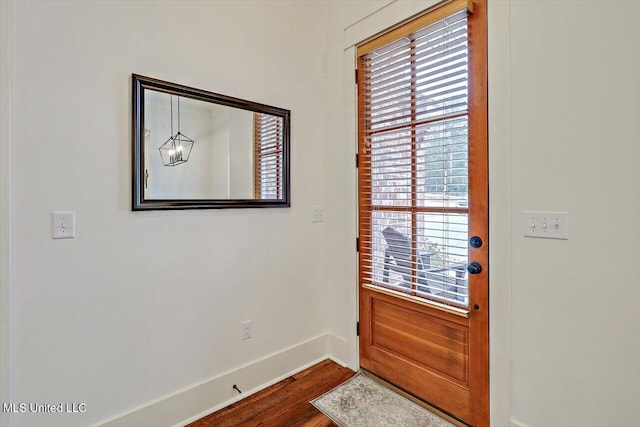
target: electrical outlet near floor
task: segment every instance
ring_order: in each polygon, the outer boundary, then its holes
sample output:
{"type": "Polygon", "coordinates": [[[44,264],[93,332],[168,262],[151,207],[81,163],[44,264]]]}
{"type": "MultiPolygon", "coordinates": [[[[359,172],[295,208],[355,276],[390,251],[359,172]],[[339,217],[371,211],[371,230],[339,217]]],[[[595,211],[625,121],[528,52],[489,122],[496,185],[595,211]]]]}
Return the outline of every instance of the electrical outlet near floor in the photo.
{"type": "Polygon", "coordinates": [[[241,322],[241,339],[244,340],[251,338],[252,334],[252,320],[248,320],[246,321],[241,322]]]}

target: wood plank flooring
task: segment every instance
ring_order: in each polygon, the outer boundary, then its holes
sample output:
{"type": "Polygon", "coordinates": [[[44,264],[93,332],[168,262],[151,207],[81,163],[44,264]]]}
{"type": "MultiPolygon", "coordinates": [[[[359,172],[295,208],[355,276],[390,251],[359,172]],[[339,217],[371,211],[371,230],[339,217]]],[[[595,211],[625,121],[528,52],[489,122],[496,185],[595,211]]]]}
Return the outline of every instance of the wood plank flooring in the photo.
{"type": "Polygon", "coordinates": [[[187,427],[258,426],[294,426],[317,427],[336,426],[333,422],[309,403],[309,401],[325,393],[353,376],[355,372],[328,359],[263,390],[188,425],[187,427]]]}

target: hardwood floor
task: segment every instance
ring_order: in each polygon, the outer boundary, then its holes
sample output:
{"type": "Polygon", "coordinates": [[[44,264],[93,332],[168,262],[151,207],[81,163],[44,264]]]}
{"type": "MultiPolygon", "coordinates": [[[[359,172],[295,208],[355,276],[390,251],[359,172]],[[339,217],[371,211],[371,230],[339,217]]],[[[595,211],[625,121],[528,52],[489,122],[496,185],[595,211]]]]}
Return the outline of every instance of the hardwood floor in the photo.
{"type": "Polygon", "coordinates": [[[297,374],[287,378],[263,390],[188,425],[188,427],[259,426],[298,426],[313,427],[336,426],[333,422],[309,403],[309,401],[325,393],[353,376],[355,372],[327,359],[297,374]]]}

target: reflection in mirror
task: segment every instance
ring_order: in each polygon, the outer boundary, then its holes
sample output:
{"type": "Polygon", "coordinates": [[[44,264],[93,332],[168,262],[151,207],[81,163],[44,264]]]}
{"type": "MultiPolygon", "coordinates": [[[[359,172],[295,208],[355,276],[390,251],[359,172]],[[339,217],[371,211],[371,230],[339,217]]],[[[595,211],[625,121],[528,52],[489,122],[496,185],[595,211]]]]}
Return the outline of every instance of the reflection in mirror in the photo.
{"type": "Polygon", "coordinates": [[[253,121],[253,112],[176,96],[161,92],[146,90],[145,95],[145,163],[147,175],[145,190],[145,199],[254,199],[253,188],[254,173],[253,148],[254,142],[253,121]],[[186,150],[181,141],[163,156],[161,147],[173,141],[169,135],[177,135],[176,131],[179,122],[179,132],[193,141],[191,152],[182,157],[186,150]],[[174,130],[171,130],[171,107],[172,103],[177,114],[173,114],[174,130]],[[164,160],[178,159],[183,162],[176,164],[164,160]],[[176,108],[179,102],[181,109],[176,108]]]}
{"type": "Polygon", "coordinates": [[[171,209],[237,207],[289,207],[289,192],[288,171],[289,111],[224,96],[140,76],[134,75],[134,209],[171,209]]]}

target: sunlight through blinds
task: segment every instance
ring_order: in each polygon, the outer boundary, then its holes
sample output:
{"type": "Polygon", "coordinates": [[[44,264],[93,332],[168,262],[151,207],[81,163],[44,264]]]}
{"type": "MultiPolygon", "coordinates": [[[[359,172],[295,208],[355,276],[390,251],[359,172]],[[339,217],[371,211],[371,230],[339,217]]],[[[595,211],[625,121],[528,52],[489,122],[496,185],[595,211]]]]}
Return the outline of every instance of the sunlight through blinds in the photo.
{"type": "Polygon", "coordinates": [[[363,284],[387,288],[414,297],[465,307],[468,303],[467,271],[468,195],[468,59],[467,10],[463,9],[363,55],[359,57],[360,95],[359,191],[360,215],[360,279],[363,284]]]}

